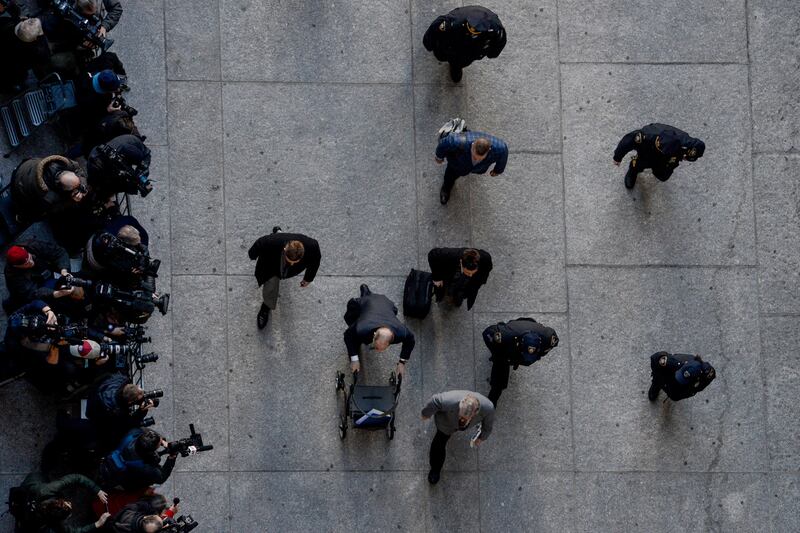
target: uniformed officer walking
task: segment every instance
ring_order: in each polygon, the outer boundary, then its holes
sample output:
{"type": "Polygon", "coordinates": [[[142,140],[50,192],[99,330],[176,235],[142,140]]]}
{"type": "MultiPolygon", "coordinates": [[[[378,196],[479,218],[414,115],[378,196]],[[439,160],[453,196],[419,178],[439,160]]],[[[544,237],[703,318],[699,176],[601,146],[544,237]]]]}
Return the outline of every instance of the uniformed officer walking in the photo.
{"type": "Polygon", "coordinates": [[[631,160],[628,170],[625,176],[625,187],[630,189],[634,187],[638,174],[643,170],[648,168],[652,169],[654,176],[661,181],[667,181],[682,160],[694,162],[703,155],[705,148],[704,142],[690,136],[685,132],[675,127],[663,124],[653,123],[631,132],[621,139],[614,153],[613,160],[615,165],[619,165],[626,154],[634,149],[637,153],[631,160]]]}
{"type": "Polygon", "coordinates": [[[438,16],[432,23],[423,37],[423,44],[428,51],[432,51],[438,60],[449,63],[451,79],[457,83],[461,80],[463,68],[484,57],[497,58],[506,44],[506,32],[497,15],[488,9],[480,6],[467,6],[454,9],[446,15],[438,16]]]}
{"type": "Polygon", "coordinates": [[[490,391],[487,397],[495,407],[503,390],[507,388],[511,365],[516,370],[520,365],[529,366],[545,356],[550,350],[558,345],[559,339],[554,329],[543,325],[530,318],[521,317],[507,323],[501,322],[486,328],[483,332],[483,339],[491,354],[492,368],[490,378],[490,391]]]}
{"type": "Polygon", "coordinates": [[[648,392],[648,398],[651,402],[656,400],[660,391],[663,390],[671,400],[677,401],[694,396],[710,384],[716,376],[715,370],[711,364],[702,360],[699,355],[681,354],[671,354],[663,351],[655,353],[651,357],[652,382],[648,392]]]}

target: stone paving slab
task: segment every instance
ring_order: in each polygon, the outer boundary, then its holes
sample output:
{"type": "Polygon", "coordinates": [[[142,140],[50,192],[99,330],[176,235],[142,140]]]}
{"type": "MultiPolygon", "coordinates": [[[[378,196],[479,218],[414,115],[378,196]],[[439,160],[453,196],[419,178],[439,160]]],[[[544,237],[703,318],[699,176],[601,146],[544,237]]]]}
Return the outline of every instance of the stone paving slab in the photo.
{"type": "Polygon", "coordinates": [[[225,269],[225,254],[223,197],[222,106],[219,83],[186,82],[170,82],[168,94],[170,115],[174,117],[170,122],[170,209],[172,236],[172,265],[176,274],[202,274],[223,273],[225,269]]]}
{"type": "Polygon", "coordinates": [[[754,158],[754,176],[755,206],[759,237],[758,242],[758,254],[761,309],[767,313],[800,313],[800,258],[797,253],[800,237],[800,188],[798,181],[800,174],[800,158],[796,155],[759,155],[754,158]]]}
{"type": "Polygon", "coordinates": [[[167,77],[171,80],[204,80],[219,81],[221,72],[220,59],[220,6],[218,0],[165,0],[167,77]]]}
{"type": "Polygon", "coordinates": [[[630,472],[625,473],[577,473],[576,480],[575,531],[585,532],[602,531],[647,531],[656,533],[678,531],[697,533],[712,531],[745,532],[761,530],[768,521],[769,509],[763,494],[769,489],[766,474],[716,474],[700,473],[691,475],[665,472],[654,473],[630,472]]]}
{"type": "Polygon", "coordinates": [[[492,253],[493,267],[487,283],[480,291],[476,300],[476,309],[495,311],[524,310],[534,309],[557,312],[566,311],[566,297],[564,247],[563,188],[560,157],[556,155],[511,154],[506,172],[499,176],[471,176],[471,208],[473,224],[473,245],[492,253]]]}
{"type": "Polygon", "coordinates": [[[249,81],[409,83],[411,78],[410,14],[407,3],[390,0],[378,0],[371,2],[310,3],[299,0],[255,2],[248,0],[221,0],[221,10],[226,16],[221,19],[222,45],[222,63],[223,79],[249,81]]]}
{"type": "Polygon", "coordinates": [[[226,337],[227,328],[225,279],[221,276],[174,276],[172,288],[174,292],[171,311],[173,319],[173,390],[175,406],[175,432],[172,438],[189,437],[189,423],[194,423],[197,431],[203,435],[204,443],[213,445],[215,449],[187,458],[179,458],[175,469],[183,471],[210,471],[227,470],[229,450],[228,403],[227,373],[228,363],[226,337]]]}
{"type": "Polygon", "coordinates": [[[228,273],[252,275],[254,266],[246,253],[256,238],[270,232],[274,225],[280,225],[284,230],[305,233],[319,240],[322,251],[321,274],[372,275],[406,275],[415,258],[416,239],[413,225],[406,223],[416,217],[414,181],[413,130],[410,87],[388,86],[342,86],[328,87],[300,84],[227,84],[223,90],[225,113],[225,225],[228,254],[228,273]],[[253,135],[253,131],[268,132],[267,136],[253,135]],[[256,102],[270,102],[269,106],[252,104],[256,102]]]}
{"type": "Polygon", "coordinates": [[[145,2],[139,2],[135,9],[126,9],[119,23],[109,35],[115,39],[115,44],[110,50],[119,54],[125,66],[131,91],[124,96],[129,104],[140,111],[135,120],[142,134],[147,136],[148,144],[167,144],[167,86],[165,76],[165,56],[163,0],[149,0],[145,2]],[[131,43],[132,47],[118,46],[123,43],[131,43]]]}
{"type": "Polygon", "coordinates": [[[562,65],[564,135],[564,165],[568,262],[583,264],[681,264],[700,265],[755,264],[750,157],[750,123],[748,109],[747,67],[743,65],[718,66],[646,65],[562,65]],[[626,191],[623,181],[628,158],[617,168],[612,163],[613,152],[622,135],[652,122],[659,122],[674,125],[703,140],[707,146],[706,154],[695,163],[684,162],[667,182],[661,183],[648,174],[641,174],[634,190],[626,191]]]}
{"type": "Polygon", "coordinates": [[[709,0],[700,6],[684,0],[667,0],[656,5],[644,5],[634,0],[596,0],[588,3],[575,0],[559,0],[561,61],[578,62],[646,62],[669,63],[686,62],[690,63],[747,62],[746,16],[744,0],[709,0]]]}
{"type": "Polygon", "coordinates": [[[800,150],[800,98],[796,89],[800,83],[800,42],[797,38],[797,28],[800,23],[800,13],[794,0],[752,0],[747,3],[749,10],[749,28],[751,72],[754,146],[757,151],[771,152],[794,151],[800,150]]]}
{"type": "Polygon", "coordinates": [[[450,474],[442,477],[439,485],[430,489],[423,474],[410,472],[257,472],[253,473],[232,473],[231,478],[231,499],[232,531],[350,531],[359,532],[382,531],[467,531],[475,529],[479,522],[478,508],[475,504],[478,498],[477,474],[450,474]]]}
{"type": "Polygon", "coordinates": [[[770,524],[773,533],[790,533],[796,530],[797,525],[800,521],[800,485],[800,476],[796,473],[778,474],[772,473],[769,477],[770,524]]]}
{"type": "Polygon", "coordinates": [[[573,363],[574,419],[576,467],[579,471],[596,470],[600,464],[604,471],[632,470],[643,471],[765,471],[768,466],[764,420],[763,386],[760,373],[761,360],[758,339],[758,321],[754,316],[757,299],[755,273],[750,269],[668,269],[576,268],[568,271],[570,294],[570,329],[573,363]],[[717,369],[717,378],[698,396],[678,402],[665,401],[663,392],[655,403],[648,402],[646,393],[650,383],[649,358],[652,352],[699,353],[717,369]]]}
{"type": "Polygon", "coordinates": [[[515,372],[512,368],[508,388],[503,393],[498,403],[497,420],[490,440],[480,450],[479,466],[482,474],[505,472],[526,473],[531,477],[537,477],[542,470],[572,471],[574,467],[570,389],[570,348],[567,319],[565,315],[529,313],[476,313],[474,330],[476,390],[486,396],[490,391],[489,380],[492,364],[489,360],[489,352],[482,339],[482,331],[487,327],[502,321],[506,322],[522,316],[534,318],[541,323],[554,328],[559,336],[559,345],[540,361],[529,367],[519,367],[515,372]],[[524,462],[520,460],[519,449],[521,443],[525,443],[526,452],[524,462]]]}
{"type": "MultiPolygon", "coordinates": [[[[487,533],[545,531],[572,532],[572,518],[577,504],[574,498],[574,473],[528,473],[496,471],[494,472],[482,472],[480,476],[481,504],[481,517],[480,530],[487,533]]],[[[476,527],[466,530],[475,531],[476,527]]]]}
{"type": "MultiPolygon", "coordinates": [[[[228,530],[230,524],[228,504],[229,500],[228,496],[229,474],[220,472],[198,473],[177,472],[172,476],[174,483],[173,493],[182,500],[179,508],[180,514],[189,515],[202,524],[198,531],[211,531],[216,532],[228,530]]],[[[251,505],[256,508],[263,503],[252,500],[251,505]]]]}
{"type": "Polygon", "coordinates": [[[767,440],[770,456],[770,470],[775,471],[800,471],[800,458],[796,452],[796,444],[800,436],[800,418],[796,416],[785,416],[793,411],[791,403],[800,391],[800,370],[798,366],[797,349],[800,339],[800,317],[763,317],[762,322],[762,351],[765,364],[765,382],[767,402],[767,440]]]}

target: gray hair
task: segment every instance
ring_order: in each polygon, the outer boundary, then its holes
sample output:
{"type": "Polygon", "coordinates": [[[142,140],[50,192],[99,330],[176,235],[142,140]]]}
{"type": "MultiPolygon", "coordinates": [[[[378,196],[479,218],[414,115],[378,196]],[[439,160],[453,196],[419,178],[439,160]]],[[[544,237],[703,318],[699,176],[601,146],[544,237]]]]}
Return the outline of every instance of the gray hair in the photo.
{"type": "Polygon", "coordinates": [[[480,401],[474,396],[468,393],[459,403],[459,417],[471,418],[478,412],[480,405],[480,401]]]}
{"type": "Polygon", "coordinates": [[[134,227],[130,225],[125,225],[120,228],[117,234],[118,238],[127,244],[133,246],[138,246],[141,242],[141,236],[139,231],[134,227]]]}
{"type": "Polygon", "coordinates": [[[39,18],[29,18],[31,19],[26,19],[18,23],[15,28],[15,34],[20,41],[27,43],[33,42],[43,35],[43,31],[41,21],[39,18]]]}

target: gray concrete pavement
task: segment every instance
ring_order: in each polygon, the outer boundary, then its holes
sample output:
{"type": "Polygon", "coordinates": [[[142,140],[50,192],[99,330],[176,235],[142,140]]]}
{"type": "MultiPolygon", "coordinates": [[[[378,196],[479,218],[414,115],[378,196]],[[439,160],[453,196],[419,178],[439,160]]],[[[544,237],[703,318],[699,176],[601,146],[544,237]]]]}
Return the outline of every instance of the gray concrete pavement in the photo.
{"type": "MultiPolygon", "coordinates": [[[[500,57],[469,66],[458,86],[420,43],[431,19],[463,2],[404,0],[316,2],[261,0],[130,0],[114,37],[131,79],[130,102],[141,110],[138,122],[153,150],[156,191],[133,204],[163,262],[161,286],[173,293],[171,312],[149,323],[162,356],[148,378],[168,393],[157,413],[158,428],[177,438],[194,422],[215,450],[181,460],[168,486],[206,531],[618,532],[794,532],[800,523],[800,419],[797,414],[800,329],[800,69],[800,9],[795,0],[668,0],[654,9],[635,1],[499,0],[489,5],[505,24],[510,40],[500,57]],[[342,335],[345,304],[363,282],[399,303],[408,269],[425,267],[429,248],[467,244],[491,251],[496,266],[473,310],[434,308],[426,320],[405,320],[418,337],[401,398],[396,439],[351,431],[344,443],[337,436],[333,372],[347,368],[342,335]],[[500,403],[494,435],[476,452],[460,437],[452,438],[441,483],[431,488],[425,479],[432,428],[418,413],[432,392],[465,387],[487,394],[490,363],[479,333],[490,323],[530,315],[556,329],[562,342],[541,363],[514,372],[500,403]],[[312,235],[322,243],[323,262],[315,283],[302,290],[296,278],[283,283],[280,302],[265,332],[255,327],[259,296],[246,248],[275,225],[312,235]],[[624,167],[612,166],[611,153],[622,134],[653,121],[674,124],[708,143],[704,158],[681,166],[665,184],[644,173],[630,193],[623,186],[624,167]],[[508,141],[511,153],[505,174],[460,179],[446,208],[437,201],[443,167],[433,163],[434,131],[453,114],[508,141]],[[649,354],[661,350],[698,352],[717,367],[718,378],[697,397],[677,403],[647,401],[649,354]]],[[[0,390],[0,490],[31,469],[52,430],[54,407],[22,382],[0,390]]],[[[364,371],[371,382],[385,381],[396,359],[367,353],[364,371]]],[[[37,140],[0,164],[5,176],[20,158],[41,155],[45,143],[37,140]]]]}

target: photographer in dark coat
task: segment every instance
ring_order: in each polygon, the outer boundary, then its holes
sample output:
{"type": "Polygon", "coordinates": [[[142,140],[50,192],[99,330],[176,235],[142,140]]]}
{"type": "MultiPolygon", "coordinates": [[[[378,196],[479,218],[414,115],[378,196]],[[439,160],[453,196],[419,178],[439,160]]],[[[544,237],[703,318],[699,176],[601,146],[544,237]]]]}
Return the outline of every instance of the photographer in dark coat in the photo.
{"type": "Polygon", "coordinates": [[[497,15],[488,9],[480,6],[466,6],[457,8],[445,15],[437,17],[431,24],[423,38],[423,44],[428,51],[432,51],[438,60],[450,64],[451,79],[457,84],[462,78],[463,68],[484,57],[497,58],[507,42],[506,32],[497,15]]]}
{"type": "Polygon", "coordinates": [[[59,215],[76,208],[84,199],[88,192],[87,182],[85,172],[79,163],[58,155],[53,155],[44,158],[28,159],[22,162],[14,171],[11,178],[11,188],[14,210],[19,218],[28,221],[36,221],[48,216],[59,215]]]}
{"type": "Polygon", "coordinates": [[[164,522],[160,515],[166,507],[166,501],[162,495],[155,495],[124,506],[113,518],[108,521],[107,530],[112,533],[155,533],[162,530],[164,522]]]}
{"type": "Polygon", "coordinates": [[[711,364],[703,361],[699,355],[681,354],[672,354],[662,351],[651,355],[651,364],[652,382],[648,392],[648,398],[651,402],[656,400],[662,389],[671,400],[677,401],[691,397],[706,388],[716,377],[715,370],[711,364]]]}
{"type": "Polygon", "coordinates": [[[653,123],[625,135],[620,141],[613,155],[613,163],[618,166],[626,154],[634,149],[638,154],[631,159],[625,178],[625,187],[631,190],[634,186],[638,175],[644,169],[650,168],[657,179],[661,181],[667,181],[683,159],[693,162],[704,155],[705,147],[703,141],[692,137],[682,130],[668,125],[653,123]]]}
{"type": "Polygon", "coordinates": [[[89,394],[86,409],[86,415],[94,428],[103,449],[108,449],[116,445],[130,430],[140,427],[148,412],[157,404],[152,400],[143,401],[144,391],[137,385],[133,384],[126,375],[116,372],[107,376],[93,387],[89,394]]]}
{"type": "Polygon", "coordinates": [[[124,288],[143,289],[155,293],[155,279],[160,262],[156,260],[149,260],[149,235],[134,216],[119,216],[114,218],[100,231],[94,234],[87,244],[85,250],[86,268],[98,276],[124,288]],[[149,272],[142,268],[143,263],[150,264],[152,268],[149,272]]]}
{"type": "Polygon", "coordinates": [[[156,432],[149,429],[132,429],[123,439],[116,450],[104,458],[100,465],[99,476],[101,486],[111,488],[120,487],[124,490],[132,491],[142,489],[155,484],[162,484],[168,479],[175,465],[177,454],[169,454],[163,465],[160,464],[159,448],[168,446],[167,441],[156,432]]]}
{"type": "Polygon", "coordinates": [[[249,248],[248,255],[251,260],[257,260],[255,274],[258,285],[263,287],[262,292],[263,301],[257,317],[257,324],[259,329],[263,329],[267,324],[271,310],[275,310],[279,294],[279,284],[281,279],[286,279],[296,276],[305,270],[305,275],[300,283],[300,287],[306,287],[314,280],[321,261],[321,254],[318,242],[314,239],[301,234],[280,232],[280,227],[275,226],[272,234],[261,237],[249,248]]]}
{"type": "Polygon", "coordinates": [[[105,143],[95,146],[88,155],[87,166],[88,182],[96,198],[100,201],[106,200],[118,193],[139,194],[144,197],[153,189],[149,179],[149,169],[151,161],[151,153],[138,136],[127,134],[116,137],[105,143]]]}
{"type": "Polygon", "coordinates": [[[428,259],[431,270],[434,286],[434,292],[439,303],[444,297],[456,307],[460,307],[464,299],[467,298],[467,308],[471,310],[481,286],[485,284],[493,267],[491,256],[487,251],[470,248],[433,248],[428,254],[428,259]]]}
{"type": "Polygon", "coordinates": [[[491,388],[487,397],[492,403],[496,407],[503,390],[507,389],[511,366],[516,370],[520,365],[529,366],[545,356],[550,350],[558,345],[559,340],[555,330],[538,323],[532,318],[521,317],[507,323],[501,322],[486,328],[483,332],[483,339],[491,354],[492,367],[490,379],[491,388]]]}
{"type": "Polygon", "coordinates": [[[344,340],[350,361],[351,370],[355,373],[360,371],[359,351],[362,344],[370,345],[378,352],[385,351],[389,345],[401,343],[402,347],[396,368],[397,376],[403,375],[405,371],[405,366],[410,357],[415,344],[414,334],[397,318],[397,306],[384,295],[371,292],[367,285],[363,284],[360,287],[360,298],[353,298],[348,301],[346,313],[344,319],[348,327],[344,333],[344,340]]]}
{"type": "Polygon", "coordinates": [[[51,304],[60,298],[73,295],[75,291],[71,289],[55,290],[56,280],[53,273],[58,273],[63,276],[69,272],[70,262],[67,252],[56,243],[34,238],[30,238],[12,245],[6,253],[5,282],[10,295],[8,300],[3,304],[7,311],[15,309],[24,304],[33,300],[43,300],[51,304]]]}

